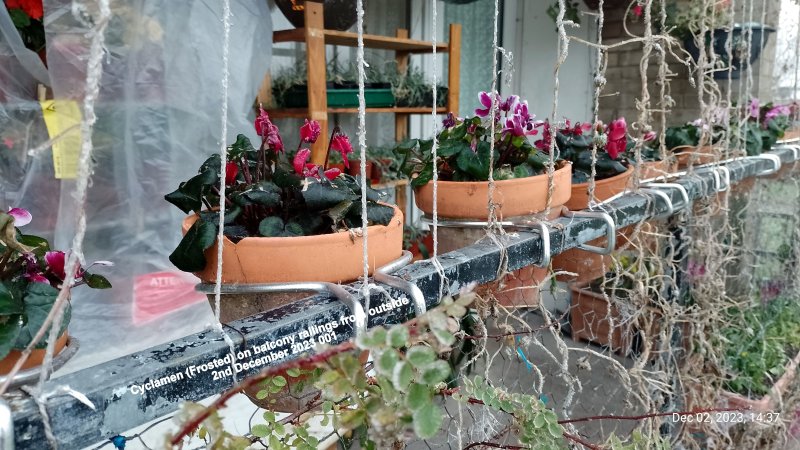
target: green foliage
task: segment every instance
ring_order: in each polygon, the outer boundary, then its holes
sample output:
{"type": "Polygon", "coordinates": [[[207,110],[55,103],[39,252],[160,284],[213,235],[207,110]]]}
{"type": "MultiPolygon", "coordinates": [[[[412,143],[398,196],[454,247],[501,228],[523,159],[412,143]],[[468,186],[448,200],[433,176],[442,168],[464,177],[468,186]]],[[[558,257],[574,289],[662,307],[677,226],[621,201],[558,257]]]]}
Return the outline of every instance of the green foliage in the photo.
{"type": "Polygon", "coordinates": [[[536,396],[520,393],[511,393],[499,388],[493,387],[490,382],[477,375],[471,380],[465,378],[464,383],[463,395],[457,394],[453,397],[465,402],[470,398],[474,398],[483,402],[487,407],[500,411],[511,414],[519,433],[518,438],[521,444],[526,445],[533,449],[551,450],[568,448],[563,436],[564,428],[559,424],[557,415],[551,410],[536,396]]]}
{"type": "Polygon", "coordinates": [[[726,389],[742,394],[760,397],[768,393],[772,385],[783,374],[786,362],[800,351],[800,303],[794,298],[777,298],[768,303],[752,307],[741,311],[734,309],[727,311],[731,325],[720,332],[720,344],[725,350],[725,360],[731,378],[726,381],[726,389]]]}
{"type": "MultiPolygon", "coordinates": [[[[494,137],[491,136],[490,124],[486,124],[480,117],[472,117],[456,123],[453,127],[443,130],[438,136],[437,161],[436,166],[440,180],[449,181],[487,181],[491,169],[494,174],[502,174],[502,179],[522,178],[540,174],[544,170],[529,163],[529,157],[538,151],[523,137],[517,139],[509,133],[504,133],[501,126],[497,125],[494,137]],[[490,139],[495,139],[494,157],[490,163],[490,139]]],[[[432,140],[422,140],[412,139],[399,144],[394,150],[403,160],[400,170],[411,180],[412,187],[421,187],[433,179],[433,167],[432,140]]]]}
{"type": "MultiPolygon", "coordinates": [[[[571,1],[567,0],[565,3],[564,19],[574,22],[577,26],[581,24],[580,16],[580,12],[577,1],[571,1]]],[[[546,12],[551,19],[556,23],[560,9],[559,2],[557,1],[548,7],[546,12]]]]}

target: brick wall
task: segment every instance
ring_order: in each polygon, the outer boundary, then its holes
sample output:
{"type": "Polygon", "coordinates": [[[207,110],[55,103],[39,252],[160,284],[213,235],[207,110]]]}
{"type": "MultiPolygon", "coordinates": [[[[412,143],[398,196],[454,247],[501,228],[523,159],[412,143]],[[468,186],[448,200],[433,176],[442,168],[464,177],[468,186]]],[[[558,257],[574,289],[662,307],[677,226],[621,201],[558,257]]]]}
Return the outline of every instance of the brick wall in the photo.
{"type": "MultiPolygon", "coordinates": [[[[642,85],[640,71],[640,65],[643,54],[643,43],[629,43],[609,51],[606,75],[607,83],[600,101],[601,119],[609,120],[615,117],[624,116],[630,123],[638,119],[637,100],[642,97],[642,85]]],[[[700,114],[698,93],[689,79],[690,73],[686,66],[676,57],[668,55],[667,61],[670,72],[669,83],[672,98],[675,102],[667,119],[668,125],[675,125],[696,119],[700,114]]],[[[772,99],[773,85],[773,66],[775,59],[775,48],[776,38],[773,34],[769,40],[759,60],[753,64],[753,81],[752,94],[765,102],[772,99]]],[[[603,36],[604,44],[618,43],[630,38],[625,32],[622,20],[624,13],[624,8],[606,9],[603,36]]],[[[659,87],[657,83],[659,64],[655,51],[649,60],[648,83],[650,95],[650,109],[660,109],[659,87]]],[[[773,0],[767,0],[766,23],[775,26],[780,10],[780,2],[773,0]]],[[[644,35],[644,25],[628,20],[627,24],[629,32],[637,36],[644,35]]],[[[738,100],[740,82],[734,79],[731,84],[733,101],[738,100]]],[[[760,22],[762,4],[758,0],[754,4],[754,21],[760,22]]],[[[728,80],[718,80],[723,98],[727,97],[728,80]]],[[[651,119],[651,123],[655,126],[661,122],[657,112],[651,119]]],[[[675,47],[675,52],[684,57],[682,42],[675,47]]],[[[741,11],[737,11],[737,16],[741,16],[741,11]]]]}

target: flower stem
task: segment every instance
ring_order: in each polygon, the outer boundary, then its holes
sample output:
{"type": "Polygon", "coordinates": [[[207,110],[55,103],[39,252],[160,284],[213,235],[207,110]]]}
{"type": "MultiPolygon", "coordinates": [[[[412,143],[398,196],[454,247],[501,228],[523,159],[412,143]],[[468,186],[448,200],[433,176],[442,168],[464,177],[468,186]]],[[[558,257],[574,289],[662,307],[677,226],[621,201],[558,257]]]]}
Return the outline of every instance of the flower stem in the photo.
{"type": "Polygon", "coordinates": [[[331,136],[328,143],[328,148],[327,146],[325,161],[323,167],[323,171],[326,171],[328,169],[329,157],[334,137],[338,135],[340,132],[340,128],[337,126],[335,126],[331,134],[331,136]]]}

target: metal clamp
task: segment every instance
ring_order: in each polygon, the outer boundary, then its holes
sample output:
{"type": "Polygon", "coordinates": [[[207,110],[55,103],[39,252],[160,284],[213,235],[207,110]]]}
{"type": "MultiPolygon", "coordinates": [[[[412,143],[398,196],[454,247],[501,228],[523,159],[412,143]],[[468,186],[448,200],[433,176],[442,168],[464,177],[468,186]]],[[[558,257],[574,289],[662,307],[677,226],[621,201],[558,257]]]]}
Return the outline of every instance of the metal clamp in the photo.
{"type": "Polygon", "coordinates": [[[767,160],[773,162],[773,167],[760,172],[755,176],[764,176],[771,175],[777,173],[780,169],[782,163],[779,156],[774,154],[763,154],[749,157],[751,159],[758,159],[767,160]]]}
{"type": "MultiPolygon", "coordinates": [[[[349,308],[355,319],[355,329],[357,336],[367,330],[367,315],[362,305],[345,289],[340,285],[327,282],[291,282],[287,283],[238,284],[222,284],[220,293],[224,295],[229,294],[285,293],[314,292],[333,295],[349,308]]],[[[194,288],[198,291],[207,294],[214,294],[215,283],[200,283],[194,288]]]]}
{"type": "Polygon", "coordinates": [[[718,169],[721,166],[708,166],[706,167],[699,168],[695,170],[695,174],[710,173],[713,175],[714,183],[714,192],[721,192],[720,187],[721,189],[721,178],[718,169]]]}
{"type": "MultiPolygon", "coordinates": [[[[461,220],[453,219],[445,219],[437,218],[437,226],[448,228],[485,228],[489,225],[488,221],[461,220]]],[[[432,225],[433,223],[432,219],[421,213],[420,218],[421,222],[428,225],[432,225]]],[[[521,225],[506,221],[502,221],[497,223],[504,227],[510,227],[519,226],[521,225]]]]}
{"type": "Polygon", "coordinates": [[[424,315],[427,309],[424,296],[421,290],[417,285],[399,277],[390,275],[390,274],[405,266],[412,260],[413,256],[411,252],[404,250],[402,256],[396,260],[380,268],[376,269],[373,275],[373,279],[377,282],[385,284],[400,290],[409,295],[413,303],[417,317],[424,315]]]}
{"type": "Polygon", "coordinates": [[[778,149],[788,149],[792,150],[793,154],[793,162],[800,160],[800,145],[796,144],[786,144],[778,147],[778,149]]]}
{"type": "Polygon", "coordinates": [[[605,248],[598,247],[585,244],[578,245],[577,248],[585,251],[602,255],[607,255],[613,252],[616,247],[616,225],[613,219],[608,213],[596,211],[571,211],[565,207],[562,210],[562,216],[569,218],[583,218],[600,219],[605,222],[607,243],[605,248]]]}
{"type": "Polygon", "coordinates": [[[539,227],[539,232],[542,243],[542,258],[539,267],[545,268],[549,267],[552,255],[551,253],[550,232],[548,225],[544,222],[540,221],[535,224],[538,229],[539,227]]]}
{"type": "Polygon", "coordinates": [[[674,206],[670,197],[664,192],[657,189],[643,188],[639,191],[652,194],[664,200],[667,206],[667,211],[661,214],[654,216],[654,218],[659,219],[670,217],[674,212],[674,206]]]}
{"type": "Polygon", "coordinates": [[[673,202],[673,210],[679,210],[688,207],[690,204],[688,193],[685,188],[685,187],[680,184],[676,183],[649,183],[644,187],[655,188],[665,188],[674,189],[678,191],[681,195],[683,202],[679,209],[675,207],[673,202]]]}
{"type": "Polygon", "coordinates": [[[719,165],[721,166],[717,166],[717,170],[723,175],[721,175],[724,180],[724,184],[718,192],[725,192],[731,188],[731,184],[730,169],[726,166],[719,165]]]}

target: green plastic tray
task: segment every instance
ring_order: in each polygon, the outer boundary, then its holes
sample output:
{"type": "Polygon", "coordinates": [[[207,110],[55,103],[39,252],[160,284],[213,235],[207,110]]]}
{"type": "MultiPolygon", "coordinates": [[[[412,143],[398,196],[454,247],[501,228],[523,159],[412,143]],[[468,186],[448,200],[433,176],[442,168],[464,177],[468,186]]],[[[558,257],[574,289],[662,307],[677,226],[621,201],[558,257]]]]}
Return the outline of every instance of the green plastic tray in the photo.
{"type": "MultiPolygon", "coordinates": [[[[358,107],[358,89],[328,89],[327,94],[327,103],[329,108],[337,108],[358,107]]],[[[366,107],[391,107],[395,105],[395,99],[393,94],[391,88],[384,88],[378,89],[372,88],[370,89],[365,89],[365,97],[366,107]]],[[[300,108],[308,106],[307,87],[294,87],[284,97],[284,105],[288,108],[300,108]]]]}

